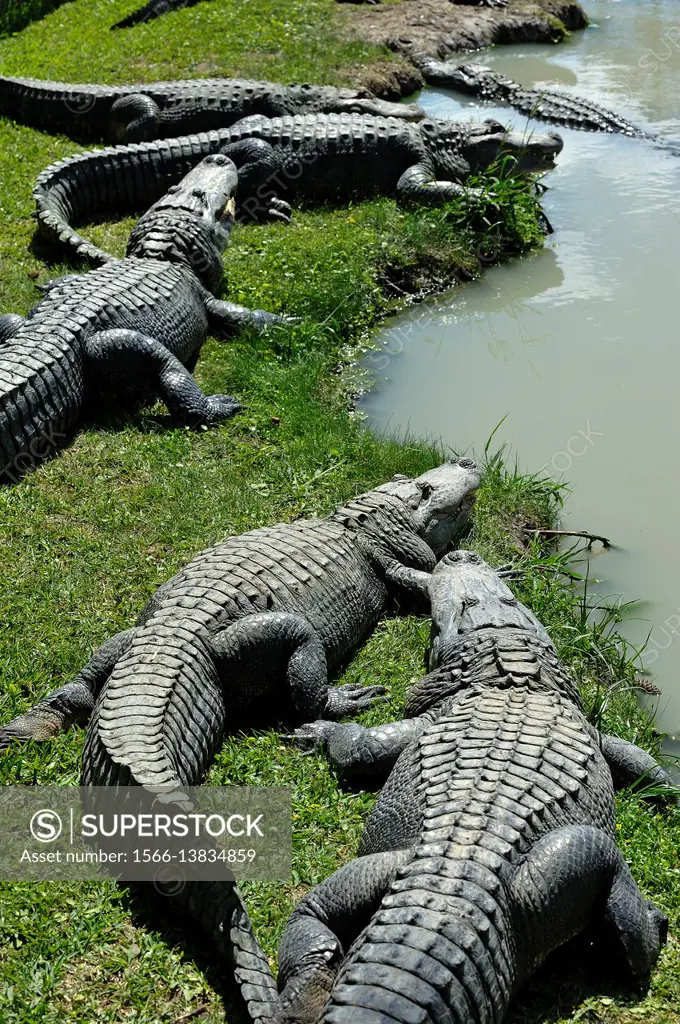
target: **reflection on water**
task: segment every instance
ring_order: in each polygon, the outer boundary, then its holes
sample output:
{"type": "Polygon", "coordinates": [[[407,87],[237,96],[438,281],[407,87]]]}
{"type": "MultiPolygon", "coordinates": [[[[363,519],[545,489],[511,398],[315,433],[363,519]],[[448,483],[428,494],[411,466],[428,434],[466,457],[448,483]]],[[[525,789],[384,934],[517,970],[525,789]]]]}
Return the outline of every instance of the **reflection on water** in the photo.
{"type": "MultiPolygon", "coordinates": [[[[594,564],[604,594],[649,598],[626,628],[630,640],[640,644],[651,630],[652,641],[643,661],[664,689],[659,704],[660,721],[667,731],[680,734],[680,539],[675,512],[680,505],[680,349],[676,309],[680,252],[680,157],[649,141],[560,130],[566,142],[556,169],[546,177],[545,209],[555,229],[544,252],[489,270],[481,280],[460,287],[396,320],[384,333],[388,348],[368,359],[378,384],[362,405],[375,427],[444,437],[445,442],[479,450],[503,416],[508,415],[494,440],[510,441],[525,468],[563,474],[573,488],[568,504],[568,524],[612,537],[617,546],[594,564]]],[[[559,47],[515,46],[482,54],[480,59],[525,84],[545,83],[576,92],[620,111],[631,121],[671,139],[680,139],[680,11],[672,0],[654,2],[593,0],[588,9],[594,26],[559,47]]],[[[474,99],[426,90],[419,99],[434,116],[491,116],[518,127],[531,123],[508,107],[478,107],[474,99]]]]}

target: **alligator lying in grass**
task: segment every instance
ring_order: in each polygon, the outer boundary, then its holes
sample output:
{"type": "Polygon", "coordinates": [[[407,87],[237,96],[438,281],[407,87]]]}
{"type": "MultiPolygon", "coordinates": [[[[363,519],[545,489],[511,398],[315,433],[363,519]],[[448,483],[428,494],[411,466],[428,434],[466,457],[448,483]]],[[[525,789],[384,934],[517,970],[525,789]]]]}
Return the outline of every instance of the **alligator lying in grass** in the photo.
{"type": "Polygon", "coordinates": [[[391,774],[364,829],[358,857],[309,893],[294,910],[281,942],[279,984],[282,989],[279,1021],[301,1024],[408,1024],[501,1024],[513,995],[550,952],[594,923],[603,923],[619,941],[633,976],[644,979],[655,962],[668,930],[665,916],[641,895],[615,842],[615,817],[611,768],[627,784],[646,772],[664,786],[669,779],[650,756],[633,745],[598,733],[584,718],[577,686],[563,669],[544,629],[477,554],[456,552],[443,558],[431,576],[430,590],[435,637],[431,664],[439,666],[415,686],[408,697],[405,721],[371,729],[320,722],[297,731],[301,745],[328,743],[334,760],[344,769],[391,774]]]}
{"type": "Polygon", "coordinates": [[[250,323],[260,329],[282,319],[214,298],[222,276],[221,252],[226,248],[233,216],[237,171],[230,159],[218,154],[207,157],[141,218],[130,236],[126,258],[85,274],[66,276],[49,283],[45,297],[24,318],[11,314],[0,317],[0,482],[13,482],[63,443],[85,404],[103,396],[145,398],[160,396],[176,419],[189,424],[213,424],[232,416],[240,407],[232,397],[221,395],[205,396],[190,374],[209,331],[225,336],[250,323]]]}
{"type": "Polygon", "coordinates": [[[242,79],[201,79],[118,86],[62,83],[22,78],[0,77],[0,115],[52,134],[60,132],[82,141],[133,142],[170,137],[228,127],[244,117],[255,115],[273,117],[299,113],[359,113],[418,120],[426,115],[417,105],[388,102],[374,97],[369,90],[306,85],[287,86],[271,82],[242,79]]]}
{"type": "Polygon", "coordinates": [[[119,29],[131,27],[140,23],[152,20],[172,11],[194,6],[203,0],[150,0],[146,4],[121,20],[113,25],[111,29],[119,29]]]}
{"type": "Polygon", "coordinates": [[[71,254],[97,265],[113,258],[78,234],[71,226],[105,212],[127,213],[153,201],[208,153],[225,152],[239,167],[239,203],[241,211],[255,218],[271,208],[272,201],[300,197],[316,201],[346,200],[378,193],[421,202],[441,202],[466,193],[460,182],[472,172],[486,169],[505,154],[515,159],[517,171],[529,171],[549,168],[564,144],[556,133],[526,136],[508,131],[496,121],[458,123],[446,120],[426,120],[416,124],[368,115],[320,114],[268,119],[261,117],[247,118],[228,129],[178,139],[116,147],[77,155],[48,167],[38,178],[34,192],[39,230],[49,240],[66,247],[71,254]]]}
{"type": "MultiPolygon", "coordinates": [[[[45,739],[92,714],[83,759],[83,785],[139,784],[163,788],[166,793],[200,782],[226,728],[237,714],[248,716],[266,706],[273,716],[292,710],[304,719],[344,717],[370,705],[383,688],[348,685],[329,688],[327,675],[367,637],[395,597],[426,599],[428,577],[436,562],[466,523],[480,477],[470,459],[453,460],[412,480],[402,476],[351,501],[328,518],[274,526],[229,539],[198,556],[153,596],[134,628],[107,641],[77,677],[0,731],[0,751],[17,738],[45,739]]],[[[277,993],[268,970],[254,955],[246,917],[232,885],[200,883],[186,886],[176,900],[211,932],[221,954],[228,954],[231,941],[237,944],[237,976],[247,1001],[275,1003],[277,993]],[[239,962],[238,952],[244,943],[250,955],[239,962]]],[[[262,1006],[253,1016],[268,1016],[262,1006]]]]}
{"type": "Polygon", "coordinates": [[[532,118],[549,122],[577,130],[623,134],[638,138],[650,138],[654,137],[633,125],[618,114],[576,95],[551,89],[539,89],[525,87],[502,74],[480,64],[472,63],[457,66],[451,63],[416,53],[408,56],[419,69],[428,84],[443,87],[473,95],[481,100],[506,103],[532,118]]]}

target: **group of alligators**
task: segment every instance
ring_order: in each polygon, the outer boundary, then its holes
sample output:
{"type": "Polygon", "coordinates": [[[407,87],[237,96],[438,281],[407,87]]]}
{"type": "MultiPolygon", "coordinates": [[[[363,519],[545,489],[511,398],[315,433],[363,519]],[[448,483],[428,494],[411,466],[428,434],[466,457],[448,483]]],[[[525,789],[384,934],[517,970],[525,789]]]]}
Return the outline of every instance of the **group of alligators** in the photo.
{"type": "MultiPolygon", "coordinates": [[[[201,554],[156,593],[133,628],[108,640],[76,677],[0,730],[0,751],[19,740],[51,738],[74,722],[87,723],[82,784],[159,786],[176,796],[201,781],[230,723],[266,703],[275,720],[297,717],[296,742],[306,750],[324,746],[341,776],[384,784],[364,831],[358,857],[305,896],[291,916],[281,941],[278,991],[235,885],[192,881],[173,896],[178,906],[208,929],[219,953],[229,956],[252,1019],[292,1024],[501,1023],[514,993],[550,952],[595,922],[617,938],[633,977],[646,978],[666,937],[666,917],[642,897],[615,843],[613,788],[646,776],[662,789],[670,779],[648,754],[621,740],[601,734],[584,719],[578,687],[562,667],[544,627],[512,594],[499,573],[471,552],[449,552],[467,523],[481,475],[470,459],[454,459],[417,478],[400,477],[352,500],[325,520],[305,520],[232,537],[201,554]],[[404,721],[369,729],[337,720],[370,706],[382,688],[329,685],[329,676],[360,646],[387,610],[397,607],[429,612],[433,620],[429,672],[410,690],[404,721]]],[[[428,119],[419,107],[387,103],[364,91],[223,79],[127,87],[83,86],[0,77],[0,113],[39,128],[126,144],[73,156],[43,171],[34,191],[40,232],[97,269],[51,281],[28,317],[0,316],[0,474],[11,483],[68,437],[86,402],[160,396],[176,420],[194,425],[217,423],[239,410],[236,398],[203,394],[190,374],[208,333],[227,336],[245,325],[272,329],[290,320],[217,299],[229,230],[237,213],[287,222],[293,201],[347,199],[378,193],[434,204],[464,193],[464,179],[509,154],[519,171],[548,167],[563,145],[555,133],[524,138],[494,121],[467,123],[428,119]],[[99,213],[146,210],[131,234],[125,259],[116,259],[78,235],[74,225],[99,213]]],[[[477,64],[457,67],[414,54],[426,80],[509,103],[526,113],[572,127],[644,135],[618,116],[570,95],[529,90],[477,64]]],[[[120,24],[133,24],[179,4],[154,2],[120,24]]]]}

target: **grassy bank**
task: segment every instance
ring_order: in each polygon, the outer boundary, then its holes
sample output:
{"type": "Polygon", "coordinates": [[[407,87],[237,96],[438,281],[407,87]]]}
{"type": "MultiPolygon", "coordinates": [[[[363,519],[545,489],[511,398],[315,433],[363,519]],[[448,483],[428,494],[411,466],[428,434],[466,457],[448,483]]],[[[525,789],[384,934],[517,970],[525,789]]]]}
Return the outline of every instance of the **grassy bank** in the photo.
{"type": "MultiPolygon", "coordinates": [[[[402,210],[386,198],[350,208],[299,211],[292,226],[238,227],[225,261],[227,291],[231,299],[304,316],[301,326],[265,339],[242,337],[230,345],[209,341],[198,364],[197,379],[206,390],[235,393],[246,405],[242,414],[214,431],[171,430],[161,404],[129,419],[87,425],[63,454],[0,497],[3,583],[0,589],[0,720],[5,720],[75,673],[103,639],[133,623],[147,596],[195,553],[227,534],[302,515],[326,514],[335,504],[397,472],[416,473],[439,460],[441,453],[417,441],[400,445],[370,436],[347,412],[338,371],[340,352],[360,340],[404,290],[417,292],[479,271],[479,258],[499,247],[509,256],[540,240],[533,193],[500,179],[486,181],[487,200],[471,208],[460,202],[440,210],[402,210]]],[[[157,907],[109,884],[0,887],[0,1021],[10,1023],[236,1021],[208,941],[157,907]]],[[[0,43],[1,68],[8,73],[106,81],[222,73],[331,81],[349,80],[358,65],[390,59],[381,50],[343,42],[332,1],[215,0],[131,31],[108,35],[108,25],[132,9],[135,0],[75,0],[0,43]]],[[[592,713],[602,710],[603,686],[623,681],[603,707],[603,726],[653,748],[656,738],[630,687],[634,674],[614,633],[594,626],[546,552],[527,550],[522,525],[550,526],[559,516],[560,493],[551,483],[520,475],[492,458],[468,543],[494,562],[521,559],[526,568],[518,591],[544,621],[582,685],[592,713]]],[[[343,792],[322,758],[300,756],[272,732],[229,738],[209,777],[213,783],[285,784],[293,787],[295,843],[292,885],[249,885],[246,892],[258,932],[272,955],[287,913],[301,893],[353,855],[373,794],[343,792]]],[[[668,945],[647,997],[621,991],[607,968],[586,970],[582,947],[543,972],[516,1010],[515,1023],[559,1021],[680,1022],[680,957],[675,939],[668,945]]],[[[49,262],[50,253],[32,246],[29,189],[42,166],[76,149],[71,142],[2,123],[0,136],[0,312],[25,312],[36,300],[35,284],[72,268],[49,262]]],[[[677,811],[650,811],[634,793],[621,797],[619,839],[643,889],[670,914],[675,934],[680,924],[680,823],[677,811]]],[[[420,672],[429,625],[414,618],[387,620],[343,675],[343,681],[382,681],[390,688],[390,701],[363,718],[372,723],[400,715],[408,683],[420,672]]],[[[53,742],[12,752],[0,761],[1,783],[76,783],[84,734],[75,730],[53,742]]],[[[90,235],[121,253],[131,221],[92,227],[90,235]]]]}

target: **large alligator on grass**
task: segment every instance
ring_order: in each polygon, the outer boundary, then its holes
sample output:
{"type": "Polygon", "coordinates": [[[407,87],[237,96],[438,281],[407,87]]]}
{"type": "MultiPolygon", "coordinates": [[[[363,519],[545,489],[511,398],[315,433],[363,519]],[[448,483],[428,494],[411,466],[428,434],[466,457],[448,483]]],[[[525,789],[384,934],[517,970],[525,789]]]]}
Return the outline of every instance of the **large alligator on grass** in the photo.
{"type": "Polygon", "coordinates": [[[470,173],[488,168],[503,155],[513,158],[519,172],[549,168],[564,144],[556,133],[526,135],[508,131],[496,121],[458,123],[446,120],[427,120],[414,124],[394,119],[355,114],[316,114],[274,118],[250,117],[227,129],[176,139],[117,147],[80,154],[50,166],[39,176],[34,192],[39,230],[49,241],[65,246],[73,255],[97,265],[113,257],[76,233],[72,225],[108,212],[122,214],[149,204],[208,153],[224,152],[239,166],[239,211],[256,218],[271,207],[272,200],[344,201],[373,194],[395,194],[398,198],[422,202],[439,203],[466,193],[461,183],[470,173]]]}
{"type": "Polygon", "coordinates": [[[365,828],[357,857],[304,897],[289,920],[280,948],[281,1021],[290,1024],[502,1024],[513,995],[550,952],[593,924],[603,924],[618,941],[633,976],[644,979],[656,960],[668,930],[665,916],[641,895],[616,844],[612,770],[625,785],[645,774],[656,784],[668,785],[668,777],[650,756],[631,744],[599,733],[584,718],[578,688],[562,667],[543,627],[478,555],[458,551],[442,559],[431,577],[430,590],[435,637],[431,673],[414,686],[407,699],[406,720],[374,728],[320,722],[302,727],[297,736],[302,745],[328,743],[333,761],[344,771],[390,775],[365,828]]]}
{"type": "Polygon", "coordinates": [[[354,89],[302,84],[287,86],[271,82],[245,79],[200,79],[117,86],[65,83],[0,76],[0,115],[52,134],[60,132],[82,141],[131,142],[164,138],[228,127],[243,118],[255,115],[270,117],[301,113],[363,113],[416,120],[426,115],[420,106],[385,101],[377,98],[367,89],[354,89]]]}
{"type": "MultiPolygon", "coordinates": [[[[395,598],[427,602],[429,572],[467,522],[480,476],[470,459],[453,460],[414,479],[402,476],[349,502],[328,518],[282,524],[233,537],[197,556],[184,570],[160,588],[144,610],[136,627],[107,641],[77,677],[0,730],[0,751],[17,739],[47,739],[74,721],[90,720],[83,760],[82,785],[142,785],[161,788],[168,798],[200,782],[227,727],[256,716],[266,707],[272,718],[292,713],[303,720],[344,717],[370,705],[382,687],[328,686],[328,674],[357,649],[395,598]]],[[[227,956],[232,942],[236,944],[237,977],[246,1000],[259,1004],[252,1016],[267,1017],[277,993],[265,962],[254,955],[247,918],[232,886],[221,883],[190,884],[176,897],[181,906],[211,932],[219,952],[227,956]],[[238,959],[244,942],[249,956],[238,959]]]]}
{"type": "Polygon", "coordinates": [[[506,103],[532,118],[545,121],[576,130],[622,134],[638,138],[650,138],[654,137],[624,119],[620,115],[582,97],[552,89],[542,89],[525,87],[502,74],[482,65],[474,63],[460,65],[438,60],[423,54],[409,54],[410,59],[418,68],[429,85],[438,86],[473,95],[481,100],[506,103]]]}
{"type": "Polygon", "coordinates": [[[233,415],[240,407],[232,397],[221,395],[205,396],[190,374],[209,331],[226,336],[249,323],[260,329],[282,319],[214,298],[222,276],[221,252],[226,248],[233,216],[237,173],[232,161],[219,154],[207,157],[140,218],[129,239],[126,258],[85,274],[67,276],[49,283],[45,297],[24,318],[10,313],[0,317],[0,482],[13,482],[61,445],[87,403],[121,397],[143,399],[160,396],[177,421],[195,425],[216,423],[233,415]]]}

